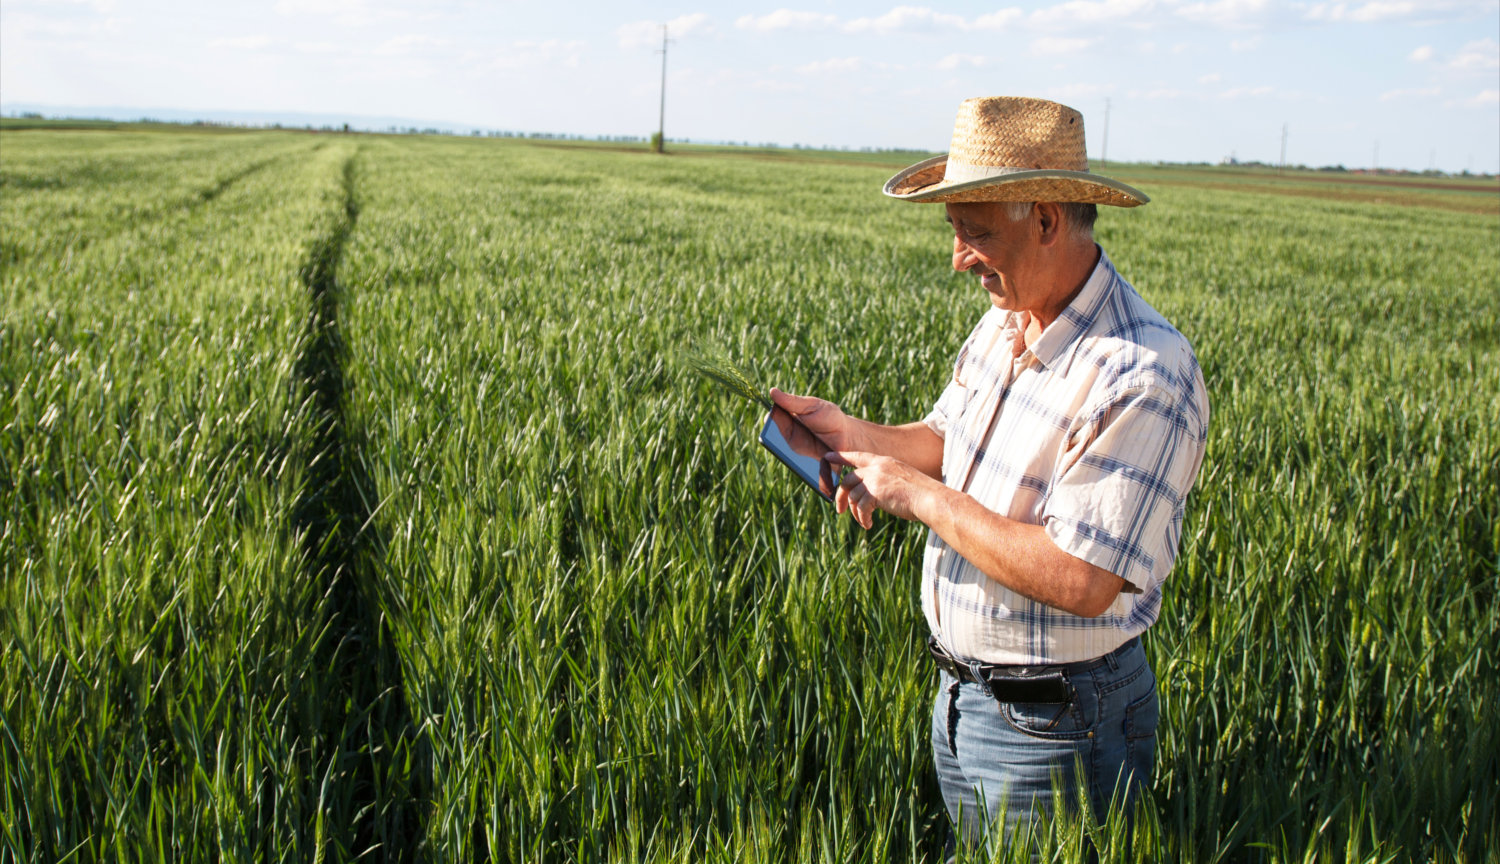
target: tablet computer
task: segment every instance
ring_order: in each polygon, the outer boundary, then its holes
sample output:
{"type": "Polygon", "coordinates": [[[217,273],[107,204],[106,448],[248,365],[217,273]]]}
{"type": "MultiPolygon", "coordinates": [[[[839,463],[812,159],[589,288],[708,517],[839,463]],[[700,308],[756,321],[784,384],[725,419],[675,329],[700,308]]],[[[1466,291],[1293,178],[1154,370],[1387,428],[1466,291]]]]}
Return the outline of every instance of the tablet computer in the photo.
{"type": "Polygon", "coordinates": [[[759,437],[760,443],[824,499],[832,503],[841,478],[839,470],[823,458],[825,454],[833,450],[791,414],[777,406],[768,412],[759,437]]]}

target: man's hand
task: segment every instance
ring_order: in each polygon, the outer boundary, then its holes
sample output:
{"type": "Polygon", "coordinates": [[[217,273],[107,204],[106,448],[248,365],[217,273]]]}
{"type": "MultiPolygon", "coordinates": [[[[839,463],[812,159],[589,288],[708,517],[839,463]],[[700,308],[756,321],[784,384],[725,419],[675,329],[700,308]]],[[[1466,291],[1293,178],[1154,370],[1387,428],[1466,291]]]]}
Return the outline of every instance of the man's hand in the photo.
{"type": "Polygon", "coordinates": [[[835,496],[836,511],[840,513],[847,511],[866,530],[872,527],[874,511],[879,509],[906,520],[920,520],[919,511],[926,498],[946,488],[943,484],[904,462],[888,457],[856,451],[828,453],[827,461],[836,466],[847,466],[855,469],[846,473],[835,496]]]}
{"type": "Polygon", "coordinates": [[[836,404],[818,398],[789,394],[773,387],[769,393],[774,404],[794,417],[808,429],[818,436],[827,446],[837,450],[851,449],[856,446],[856,424],[836,404]]]}
{"type": "Polygon", "coordinates": [[[896,426],[885,426],[849,416],[836,404],[818,398],[793,395],[772,387],[770,395],[777,408],[793,416],[816,435],[830,450],[848,453],[856,452],[890,457],[906,464],[931,478],[941,481],[943,440],[922,421],[896,426]]]}

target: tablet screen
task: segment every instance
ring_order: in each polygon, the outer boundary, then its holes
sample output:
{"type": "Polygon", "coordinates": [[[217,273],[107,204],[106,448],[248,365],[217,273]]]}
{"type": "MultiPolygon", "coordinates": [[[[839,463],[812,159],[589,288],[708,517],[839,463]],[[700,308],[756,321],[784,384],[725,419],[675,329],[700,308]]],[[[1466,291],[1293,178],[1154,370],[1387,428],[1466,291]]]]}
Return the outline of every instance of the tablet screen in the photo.
{"type": "Polygon", "coordinates": [[[759,438],[760,442],[821,496],[831,503],[841,478],[836,468],[821,457],[832,450],[790,414],[781,408],[774,408],[768,414],[759,438]]]}

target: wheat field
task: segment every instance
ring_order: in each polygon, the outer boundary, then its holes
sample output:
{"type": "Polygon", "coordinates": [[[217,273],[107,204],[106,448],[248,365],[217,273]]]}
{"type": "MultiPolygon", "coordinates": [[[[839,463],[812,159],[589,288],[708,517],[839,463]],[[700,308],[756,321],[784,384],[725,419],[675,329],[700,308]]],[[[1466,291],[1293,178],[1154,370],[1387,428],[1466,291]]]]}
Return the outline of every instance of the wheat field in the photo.
{"type": "MultiPolygon", "coordinates": [[[[877,191],[892,167],[867,158],[682,148],[676,153],[507,140],[119,129],[0,131],[0,766],[0,860],[151,861],[942,861],[946,826],[925,731],[935,688],[916,591],[924,529],[883,517],[868,534],[831,511],[756,445],[757,409],[690,372],[686,350],[713,343],[760,381],[837,400],[850,413],[896,423],[920,417],[939,393],[959,344],[988,302],[974,281],[948,269],[951,236],[939,210],[887,201],[877,191]]],[[[1157,773],[1128,849],[1116,813],[1060,819],[1038,831],[1041,861],[1237,861],[1500,861],[1500,227],[1493,193],[1423,190],[1396,201],[1288,193],[1295,181],[1225,183],[1212,172],[1121,166],[1111,173],[1153,195],[1150,207],[1102,214],[1096,236],[1127,279],[1195,343],[1214,408],[1208,449],[1160,619],[1145,640],[1162,688],[1157,773]]]]}

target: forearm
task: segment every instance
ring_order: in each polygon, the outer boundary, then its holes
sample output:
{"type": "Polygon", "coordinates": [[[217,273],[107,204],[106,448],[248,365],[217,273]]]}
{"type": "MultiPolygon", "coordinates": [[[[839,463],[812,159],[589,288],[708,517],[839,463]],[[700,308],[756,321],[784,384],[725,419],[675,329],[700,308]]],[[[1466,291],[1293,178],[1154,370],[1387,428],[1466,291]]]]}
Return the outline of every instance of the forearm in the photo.
{"type": "Polygon", "coordinates": [[[952,549],[994,580],[1031,599],[1082,617],[1095,617],[1106,611],[1125,585],[1120,577],[1061,550],[1051,539],[1042,526],[1019,522],[987,509],[970,496],[945,486],[931,486],[917,500],[914,515],[942,538],[952,549]]]}
{"type": "Polygon", "coordinates": [[[916,422],[895,426],[889,426],[855,418],[850,418],[856,446],[847,448],[892,458],[907,463],[929,477],[940,481],[942,476],[943,440],[924,423],[916,422]]]}

